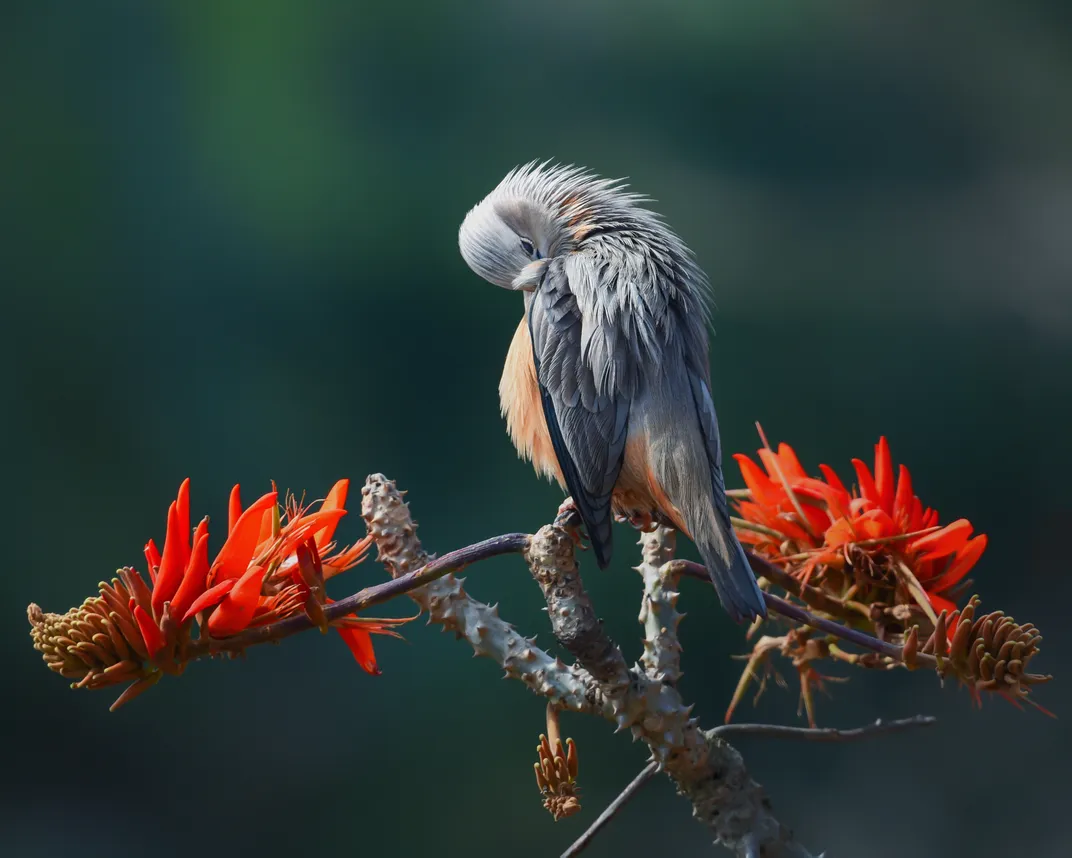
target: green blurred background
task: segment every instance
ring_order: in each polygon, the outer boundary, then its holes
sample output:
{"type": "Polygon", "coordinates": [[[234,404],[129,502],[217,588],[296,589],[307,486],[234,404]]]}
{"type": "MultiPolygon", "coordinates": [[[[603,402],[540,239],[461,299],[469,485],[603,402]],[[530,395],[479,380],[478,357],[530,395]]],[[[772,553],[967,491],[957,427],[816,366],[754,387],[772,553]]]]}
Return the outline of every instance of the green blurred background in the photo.
{"type": "MultiPolygon", "coordinates": [[[[867,456],[881,432],[944,519],[967,516],[993,540],[975,578],[986,605],[1039,624],[1047,638],[1035,667],[1061,675],[1037,699],[1066,717],[1072,704],[1067,614],[1072,340],[1072,16],[1067,2],[618,2],[259,3],[7,3],[0,19],[0,266],[4,361],[3,482],[11,511],[0,645],[4,654],[0,853],[8,857],[350,854],[553,856],[579,833],[645,762],[645,751],[591,718],[564,719],[579,746],[585,813],[555,826],[541,808],[531,771],[544,705],[451,639],[415,622],[401,641],[377,642],[383,676],[364,676],[339,641],[308,634],[235,663],[200,664],[113,715],[108,692],[70,692],[31,649],[23,612],[29,600],[62,612],[121,564],[138,564],[146,537],[162,540],[166,508],[183,476],[192,477],[194,514],[224,519],[227,489],[240,480],[250,498],[270,481],[321,496],[336,478],[384,471],[408,491],[428,549],[441,552],[502,531],[537,528],[562,497],[516,458],[498,414],[496,384],[521,301],[476,279],[456,253],[456,230],[466,211],[516,163],[547,156],[632,178],[695,250],[716,286],[715,391],[727,451],[756,449],[755,419],[775,438],[793,443],[809,467],[867,456]]],[[[821,723],[838,726],[923,712],[941,716],[939,728],[848,746],[742,742],[752,772],[805,843],[832,856],[1063,855],[1072,745],[1064,723],[996,701],[974,711],[966,694],[923,675],[857,673],[818,702],[821,723]]],[[[685,587],[685,692],[708,725],[720,719],[742,665],[729,657],[746,646],[706,590],[685,587]]],[[[707,837],[666,782],[656,782],[592,846],[589,855],[706,854],[707,837]]],[[[631,534],[619,529],[616,565],[602,574],[586,559],[592,597],[629,659],[639,655],[631,534]]],[[[516,558],[470,571],[470,590],[552,647],[538,592],[516,558]]],[[[799,724],[794,693],[774,688],[741,718],[799,724]]],[[[370,562],[347,576],[355,590],[382,575],[370,562]]],[[[340,535],[361,535],[355,515],[340,535]]]]}

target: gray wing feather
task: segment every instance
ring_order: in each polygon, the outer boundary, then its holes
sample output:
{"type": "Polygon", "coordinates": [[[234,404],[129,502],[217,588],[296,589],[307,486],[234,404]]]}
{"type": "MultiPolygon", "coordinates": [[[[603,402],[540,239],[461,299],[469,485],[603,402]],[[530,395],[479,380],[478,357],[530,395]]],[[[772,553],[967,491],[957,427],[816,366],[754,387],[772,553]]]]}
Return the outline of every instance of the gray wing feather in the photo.
{"type": "Polygon", "coordinates": [[[593,255],[573,254],[569,257],[552,260],[538,289],[528,299],[528,314],[535,366],[549,434],[568,489],[582,516],[600,567],[605,567],[611,558],[611,496],[621,470],[627,434],[629,409],[635,378],[635,363],[627,342],[621,341],[618,321],[602,319],[596,309],[608,286],[603,278],[610,274],[593,255]]]}
{"type": "Polygon", "coordinates": [[[722,471],[722,451],[716,413],[707,382],[699,373],[690,368],[687,371],[694,401],[707,450],[713,488],[713,498],[716,510],[726,524],[730,526],[730,515],[725,490],[724,477],[722,471]]]}

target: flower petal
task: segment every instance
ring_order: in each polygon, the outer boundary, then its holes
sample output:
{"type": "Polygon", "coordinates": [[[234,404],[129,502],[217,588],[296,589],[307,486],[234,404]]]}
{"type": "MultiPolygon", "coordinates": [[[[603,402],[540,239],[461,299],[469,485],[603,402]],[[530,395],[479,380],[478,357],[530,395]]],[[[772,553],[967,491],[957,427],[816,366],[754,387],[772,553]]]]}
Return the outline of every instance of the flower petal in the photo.
{"type": "Polygon", "coordinates": [[[917,496],[913,495],[910,504],[910,510],[906,527],[906,532],[913,532],[918,530],[925,529],[923,523],[923,509],[921,499],[917,496]]]}
{"type": "Polygon", "coordinates": [[[778,445],[778,457],[786,477],[790,480],[807,478],[807,474],[801,464],[794,450],[789,444],[783,442],[778,445]]]}
{"type": "Polygon", "coordinates": [[[240,484],[235,484],[230,493],[228,505],[228,534],[233,530],[242,513],[242,508],[240,494],[240,484]]]}
{"type": "Polygon", "coordinates": [[[192,542],[192,546],[196,546],[197,541],[203,537],[208,535],[209,518],[206,515],[198,524],[193,533],[192,542]]]}
{"type": "Polygon", "coordinates": [[[190,479],[186,478],[180,486],[176,503],[181,539],[180,543],[183,547],[183,569],[188,561],[191,547],[190,538],[190,479]]]}
{"type": "Polygon", "coordinates": [[[346,627],[336,627],[337,631],[350,650],[358,664],[368,673],[372,675],[380,675],[381,672],[377,665],[370,633],[360,628],[346,627]]]}
{"type": "Polygon", "coordinates": [[[207,581],[209,586],[215,585],[218,580],[226,578],[238,578],[245,573],[257,547],[261,518],[266,511],[276,504],[277,492],[269,492],[261,497],[241,514],[211,567],[207,581]]]}
{"type": "Polygon", "coordinates": [[[858,540],[850,520],[842,518],[833,523],[826,531],[824,535],[824,540],[826,545],[832,548],[838,547],[858,540]]]}
{"type": "Polygon", "coordinates": [[[283,531],[281,544],[275,553],[276,556],[285,558],[296,550],[297,545],[307,540],[325,527],[330,527],[333,532],[339,521],[347,512],[343,509],[332,509],[304,515],[292,521],[283,531]]]}
{"type": "Polygon", "coordinates": [[[875,485],[878,496],[878,501],[883,510],[889,515],[893,515],[893,506],[895,489],[891,454],[886,436],[881,436],[879,441],[875,448],[875,485]]]}
{"type": "Polygon", "coordinates": [[[945,572],[932,582],[928,589],[934,592],[941,592],[954,586],[962,580],[978,562],[986,548],[988,540],[985,534],[980,534],[966,542],[956,553],[954,559],[945,572]]]}
{"type": "Polygon", "coordinates": [[[150,660],[154,658],[159,651],[165,647],[166,643],[163,633],[146,611],[141,606],[136,604],[133,608],[133,614],[144,641],[150,660]]]}
{"type": "Polygon", "coordinates": [[[822,481],[811,478],[803,478],[793,484],[793,490],[800,495],[810,497],[825,503],[828,510],[830,520],[847,516],[850,502],[850,498],[846,492],[838,490],[834,487],[822,481]]]}
{"type": "MultiPolygon", "coordinates": [[[[937,614],[945,610],[948,614],[952,614],[956,609],[955,603],[948,599],[942,596],[932,592],[928,592],[928,599],[937,614]]],[[[954,622],[953,628],[956,627],[954,622]]]]}
{"type": "MultiPolygon", "coordinates": [[[[349,483],[349,479],[341,479],[335,483],[318,511],[322,512],[337,509],[345,509],[345,503],[347,498],[349,483]]],[[[314,539],[318,549],[322,550],[333,538],[338,520],[327,525],[315,535],[314,539]]]]}
{"type": "Polygon", "coordinates": [[[262,515],[259,528],[257,540],[257,549],[267,548],[274,542],[275,538],[274,529],[275,509],[273,508],[265,511],[262,515]]]}
{"type": "Polygon", "coordinates": [[[340,551],[333,555],[323,559],[324,577],[328,579],[361,563],[365,558],[373,540],[372,535],[368,535],[353,545],[340,551]]]}
{"type": "Polygon", "coordinates": [[[878,509],[878,506],[872,501],[862,497],[860,498],[854,498],[850,503],[850,514],[854,517],[861,515],[872,510],[878,509]]]}
{"type": "Polygon", "coordinates": [[[899,468],[899,475],[893,503],[892,516],[902,527],[911,532],[908,528],[912,505],[913,491],[911,477],[907,467],[902,464],[899,468]]]}
{"type": "Polygon", "coordinates": [[[820,463],[819,468],[827,482],[831,486],[840,493],[848,495],[848,491],[835,472],[831,467],[820,463]]]}
{"type": "Polygon", "coordinates": [[[897,531],[895,524],[886,512],[882,509],[872,509],[856,519],[853,523],[859,539],[863,540],[874,539],[884,539],[895,535],[897,531]]]}
{"type": "Polygon", "coordinates": [[[153,616],[157,618],[161,616],[164,603],[172,599],[179,586],[187,562],[184,556],[183,535],[177,503],[172,501],[168,511],[167,532],[162,557],[153,589],[151,603],[153,616]]]}
{"type": "Polygon", "coordinates": [[[907,545],[910,551],[920,551],[927,552],[923,557],[919,558],[920,562],[949,555],[957,551],[965,544],[973,529],[971,523],[965,519],[960,519],[935,532],[913,540],[907,545]]]}
{"type": "Polygon", "coordinates": [[[879,495],[870,471],[866,464],[861,459],[853,459],[852,463],[856,472],[858,484],[861,496],[869,501],[876,504],[880,503],[879,495]]]}
{"type": "Polygon", "coordinates": [[[219,603],[235,585],[238,579],[230,578],[223,580],[203,593],[195,599],[182,618],[182,622],[186,622],[200,612],[219,603]]]}
{"type": "Polygon", "coordinates": [[[773,482],[749,457],[743,454],[734,454],[734,458],[740,469],[744,480],[751,493],[754,501],[764,506],[777,507],[785,497],[784,490],[773,482]]]}
{"type": "Polygon", "coordinates": [[[259,565],[250,568],[242,575],[209,617],[207,625],[209,633],[215,636],[225,636],[235,634],[246,628],[252,620],[260,598],[263,581],[267,570],[259,565]]]}
{"type": "Polygon", "coordinates": [[[161,561],[160,553],[153,539],[150,539],[144,547],[144,553],[151,582],[155,585],[157,574],[161,561]]]}
{"type": "MultiPolygon", "coordinates": [[[[208,548],[208,535],[207,528],[196,538],[190,560],[184,574],[183,579],[172,602],[172,614],[182,622],[186,622],[186,615],[197,598],[204,592],[206,579],[209,567],[208,548]]],[[[198,532],[203,529],[199,523],[198,532]]]]}

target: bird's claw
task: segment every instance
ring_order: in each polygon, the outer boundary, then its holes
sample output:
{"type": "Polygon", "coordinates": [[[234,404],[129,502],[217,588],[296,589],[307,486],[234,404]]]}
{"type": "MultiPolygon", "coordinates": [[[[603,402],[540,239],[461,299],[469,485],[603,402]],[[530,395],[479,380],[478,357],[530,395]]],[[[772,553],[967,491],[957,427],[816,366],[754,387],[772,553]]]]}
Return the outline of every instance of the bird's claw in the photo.
{"type": "Polygon", "coordinates": [[[581,526],[581,518],[579,510],[572,497],[568,497],[561,504],[556,515],[555,524],[566,530],[580,550],[587,550],[585,542],[587,538],[581,526]]]}
{"type": "Polygon", "coordinates": [[[659,525],[650,512],[644,511],[631,510],[626,512],[619,512],[615,513],[616,520],[627,523],[632,527],[640,532],[647,533],[653,532],[659,525]]]}

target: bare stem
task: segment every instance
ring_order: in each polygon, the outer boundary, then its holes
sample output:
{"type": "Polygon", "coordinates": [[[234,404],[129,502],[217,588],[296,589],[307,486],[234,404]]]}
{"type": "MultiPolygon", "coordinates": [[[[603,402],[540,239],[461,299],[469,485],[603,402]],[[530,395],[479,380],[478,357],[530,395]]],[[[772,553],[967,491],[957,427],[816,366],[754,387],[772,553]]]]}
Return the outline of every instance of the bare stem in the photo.
{"type": "MultiPolygon", "coordinates": [[[[805,609],[789,602],[775,595],[765,592],[763,595],[768,608],[772,611],[795,622],[811,627],[887,657],[897,662],[904,662],[903,647],[879,639],[873,636],[836,622],[815,616],[805,609]]],[[[680,574],[710,583],[710,579],[706,570],[702,565],[689,561],[678,560],[673,562],[680,574]]],[[[765,575],[768,562],[750,552],[746,552],[757,574],[765,575]]],[[[915,656],[916,663],[934,667],[937,663],[933,656],[921,653],[915,656]]]]}
{"type": "Polygon", "coordinates": [[[814,609],[848,621],[860,618],[861,614],[842,601],[813,586],[802,582],[776,564],[765,560],[758,555],[749,553],[749,559],[754,571],[774,584],[798,597],[814,609]]]}
{"type": "MultiPolygon", "coordinates": [[[[427,563],[418,569],[387,581],[364,589],[333,604],[324,607],[324,613],[329,622],[383,603],[424,586],[447,575],[462,570],[471,563],[502,555],[523,552],[530,538],[527,534],[515,533],[497,536],[448,553],[427,563]]],[[[217,653],[240,651],[254,645],[278,641],[297,633],[317,626],[307,615],[297,615],[275,623],[249,629],[235,636],[219,639],[211,638],[206,635],[191,643],[187,650],[188,658],[193,659],[217,653]]]]}
{"type": "MultiPolygon", "coordinates": [[[[809,728],[764,724],[727,724],[708,730],[705,734],[709,740],[741,736],[759,736],[765,738],[779,738],[821,742],[842,742],[868,738],[881,734],[898,732],[937,724],[937,719],[932,716],[917,715],[913,717],[886,722],[878,719],[874,723],[851,729],[825,728],[809,728]]],[[[582,852],[594,838],[650,780],[658,770],[657,763],[653,759],[608,806],[585,832],[562,854],[561,858],[572,858],[582,852]]],[[[746,855],[751,844],[745,844],[746,855]]]]}
{"type": "Polygon", "coordinates": [[[725,724],[706,731],[708,739],[743,736],[742,735],[803,740],[817,742],[841,742],[869,738],[878,734],[898,732],[936,724],[938,719],[932,716],[917,715],[912,717],[885,722],[880,719],[871,724],[851,729],[827,728],[809,728],[756,723],[725,724]]]}
{"type": "Polygon", "coordinates": [[[561,858],[572,858],[588,847],[594,838],[652,778],[658,771],[658,763],[653,759],[624,789],[599,816],[587,830],[562,854],[561,858]]]}

